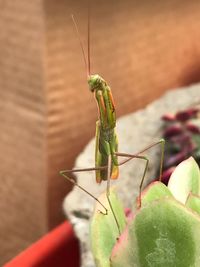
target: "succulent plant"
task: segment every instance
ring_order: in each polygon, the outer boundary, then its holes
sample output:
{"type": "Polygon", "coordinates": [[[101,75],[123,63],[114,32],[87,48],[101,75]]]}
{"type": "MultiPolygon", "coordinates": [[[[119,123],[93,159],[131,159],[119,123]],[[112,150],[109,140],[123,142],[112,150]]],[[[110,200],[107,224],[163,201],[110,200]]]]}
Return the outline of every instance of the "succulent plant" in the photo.
{"type": "Polygon", "coordinates": [[[166,141],[165,156],[164,160],[163,169],[162,181],[167,184],[170,176],[174,169],[182,160],[186,159],[192,155],[200,167],[200,109],[196,107],[195,108],[191,108],[178,112],[174,114],[169,113],[162,116],[162,120],[165,122],[163,132],[163,136],[166,141]]]}
{"type": "Polygon", "coordinates": [[[97,267],[175,267],[196,267],[200,266],[200,172],[199,167],[193,158],[191,157],[179,164],[171,175],[168,186],[160,182],[156,181],[152,182],[142,193],[141,198],[141,206],[132,212],[125,212],[121,202],[117,196],[115,189],[112,189],[110,197],[118,221],[120,225],[121,235],[119,236],[116,224],[107,202],[106,195],[102,194],[99,199],[108,207],[108,214],[104,215],[99,212],[99,204],[96,205],[94,215],[91,221],[91,244],[92,250],[97,267]]]}

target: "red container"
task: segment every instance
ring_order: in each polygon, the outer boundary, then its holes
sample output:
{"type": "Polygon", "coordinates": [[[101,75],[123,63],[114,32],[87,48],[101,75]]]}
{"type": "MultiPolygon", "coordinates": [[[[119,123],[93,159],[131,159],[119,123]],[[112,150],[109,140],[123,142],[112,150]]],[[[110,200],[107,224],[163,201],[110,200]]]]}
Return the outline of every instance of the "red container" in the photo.
{"type": "Polygon", "coordinates": [[[77,239],[74,234],[72,226],[68,222],[64,222],[39,240],[17,256],[11,261],[4,265],[4,267],[79,267],[80,263],[79,244],[77,239]]]}

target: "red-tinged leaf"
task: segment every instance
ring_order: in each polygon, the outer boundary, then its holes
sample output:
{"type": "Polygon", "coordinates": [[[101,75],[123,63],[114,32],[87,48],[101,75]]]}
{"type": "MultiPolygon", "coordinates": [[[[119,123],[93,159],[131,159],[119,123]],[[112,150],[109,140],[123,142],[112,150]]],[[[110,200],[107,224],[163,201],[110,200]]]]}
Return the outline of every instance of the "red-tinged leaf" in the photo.
{"type": "Polygon", "coordinates": [[[141,208],[149,204],[153,201],[160,199],[167,196],[171,196],[172,198],[172,194],[166,185],[161,182],[157,181],[155,181],[151,183],[143,190],[141,197],[141,208]]]}
{"type": "Polygon", "coordinates": [[[111,259],[111,266],[116,267],[179,267],[200,266],[200,216],[185,207],[179,202],[174,199],[169,197],[167,197],[154,201],[139,210],[132,221],[127,227],[119,240],[116,244],[112,252],[111,259]]]}

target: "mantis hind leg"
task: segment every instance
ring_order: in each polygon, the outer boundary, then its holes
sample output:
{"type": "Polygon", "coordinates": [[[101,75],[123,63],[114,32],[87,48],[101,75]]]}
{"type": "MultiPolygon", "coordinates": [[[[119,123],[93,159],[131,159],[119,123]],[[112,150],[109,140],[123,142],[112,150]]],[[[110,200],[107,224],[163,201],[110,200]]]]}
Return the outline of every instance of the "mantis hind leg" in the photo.
{"type": "Polygon", "coordinates": [[[126,159],[117,165],[120,166],[135,158],[138,158],[146,161],[145,167],[142,178],[140,183],[139,190],[139,201],[138,206],[141,207],[141,199],[142,189],[144,181],[146,174],[148,168],[149,162],[148,158],[144,156],[140,156],[140,154],[141,154],[148,150],[157,145],[161,145],[161,156],[159,172],[159,181],[163,180],[162,179],[162,174],[163,166],[164,156],[165,140],[163,139],[158,140],[160,141],[155,142],[138,152],[139,153],[133,154],[119,153],[115,153],[115,155],[123,157],[124,157],[128,158],[126,159]]]}
{"type": "Polygon", "coordinates": [[[164,155],[165,145],[165,141],[164,139],[160,139],[159,141],[153,143],[145,148],[139,152],[138,151],[137,155],[141,154],[146,151],[158,145],[162,146],[161,147],[161,155],[160,160],[159,175],[159,181],[162,181],[162,173],[163,169],[164,155]]]}
{"type": "Polygon", "coordinates": [[[107,166],[103,166],[98,168],[97,167],[87,168],[78,169],[70,170],[62,170],[58,173],[62,176],[75,186],[77,186],[79,188],[95,200],[103,207],[104,211],[105,212],[100,211],[101,214],[107,215],[108,211],[104,204],[99,201],[98,198],[97,198],[83,187],[76,182],[75,179],[69,176],[68,175],[68,174],[78,172],[95,171],[100,170],[107,169],[107,166]]]}
{"type": "Polygon", "coordinates": [[[129,158],[125,160],[118,164],[118,166],[120,166],[126,163],[132,159],[136,158],[144,160],[146,162],[145,165],[144,171],[142,177],[139,188],[139,192],[138,207],[141,207],[141,199],[142,189],[143,183],[146,175],[147,169],[148,171],[149,159],[147,157],[138,155],[136,154],[137,155],[122,153],[116,153],[117,156],[125,157],[129,158]]]}

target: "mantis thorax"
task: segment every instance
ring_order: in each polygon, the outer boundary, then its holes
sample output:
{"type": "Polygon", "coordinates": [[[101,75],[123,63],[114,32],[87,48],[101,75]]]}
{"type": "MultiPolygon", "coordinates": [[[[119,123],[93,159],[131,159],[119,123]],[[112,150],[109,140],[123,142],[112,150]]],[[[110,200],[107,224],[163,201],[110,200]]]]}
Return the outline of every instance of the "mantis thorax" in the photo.
{"type": "Polygon", "coordinates": [[[90,75],[88,78],[89,89],[93,92],[97,101],[97,103],[99,111],[99,118],[100,128],[102,132],[103,130],[103,134],[105,134],[105,139],[108,140],[111,138],[112,132],[116,125],[116,117],[112,94],[110,88],[106,82],[102,77],[97,74],[93,74],[95,75],[90,75]]]}

